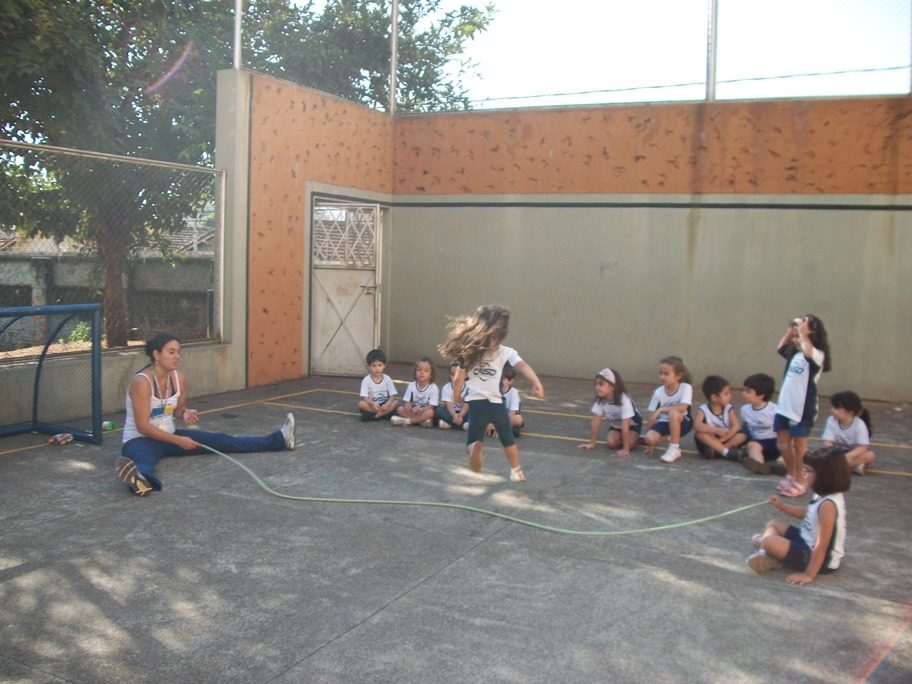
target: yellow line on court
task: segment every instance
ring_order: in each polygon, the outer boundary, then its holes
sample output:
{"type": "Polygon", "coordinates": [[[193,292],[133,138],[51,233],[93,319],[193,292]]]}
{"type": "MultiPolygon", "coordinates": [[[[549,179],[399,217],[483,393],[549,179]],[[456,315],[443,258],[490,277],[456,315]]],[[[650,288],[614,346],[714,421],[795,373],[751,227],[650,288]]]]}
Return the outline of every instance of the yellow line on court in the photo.
{"type": "Polygon", "coordinates": [[[892,475],[906,477],[912,477],[912,472],[897,471],[876,469],[868,469],[867,473],[871,474],[886,475],[892,475]]]}

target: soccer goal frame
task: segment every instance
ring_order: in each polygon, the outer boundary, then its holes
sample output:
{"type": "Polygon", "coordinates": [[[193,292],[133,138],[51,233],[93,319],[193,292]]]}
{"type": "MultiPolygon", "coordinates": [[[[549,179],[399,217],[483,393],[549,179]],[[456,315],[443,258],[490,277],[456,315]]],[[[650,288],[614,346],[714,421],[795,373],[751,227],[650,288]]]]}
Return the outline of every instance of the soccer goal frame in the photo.
{"type": "MultiPolygon", "coordinates": [[[[48,434],[69,433],[77,440],[102,444],[101,346],[101,304],[88,304],[56,305],[42,305],[26,307],[0,307],[0,342],[4,332],[15,323],[27,317],[56,316],[53,327],[48,329],[40,355],[36,359],[29,357],[26,362],[35,364],[35,368],[30,397],[26,396],[25,400],[31,400],[31,420],[0,426],[0,437],[31,432],[48,434]],[[57,340],[63,329],[75,316],[88,314],[91,324],[89,359],[90,363],[90,406],[91,412],[89,429],[43,420],[40,414],[40,398],[41,380],[50,347],[57,340]]],[[[23,393],[24,387],[10,388],[13,392],[23,393]]],[[[3,401],[10,400],[8,394],[3,401]]]]}

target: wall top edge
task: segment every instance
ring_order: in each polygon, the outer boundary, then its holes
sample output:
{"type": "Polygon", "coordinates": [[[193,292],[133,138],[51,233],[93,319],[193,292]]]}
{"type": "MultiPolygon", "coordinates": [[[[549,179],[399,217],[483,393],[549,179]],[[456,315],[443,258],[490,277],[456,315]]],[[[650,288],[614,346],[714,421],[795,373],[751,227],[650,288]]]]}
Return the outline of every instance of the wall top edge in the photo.
{"type": "Polygon", "coordinates": [[[886,208],[901,210],[912,210],[912,194],[886,195],[843,194],[822,196],[818,194],[799,195],[759,194],[720,194],[704,195],[682,194],[622,194],[532,194],[520,195],[512,194],[490,195],[396,195],[390,198],[394,205],[419,205],[423,204],[446,205],[483,205],[502,206],[506,204],[541,205],[567,204],[618,205],[670,205],[705,206],[734,205],[740,206],[753,205],[763,207],[772,204],[786,206],[818,206],[822,208],[843,205],[847,207],[886,208]]]}

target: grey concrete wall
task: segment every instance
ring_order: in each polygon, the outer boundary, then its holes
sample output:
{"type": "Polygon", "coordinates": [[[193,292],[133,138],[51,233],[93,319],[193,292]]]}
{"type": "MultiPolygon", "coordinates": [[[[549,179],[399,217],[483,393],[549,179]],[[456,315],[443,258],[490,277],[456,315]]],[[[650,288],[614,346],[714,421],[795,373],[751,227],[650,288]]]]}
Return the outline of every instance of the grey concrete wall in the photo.
{"type": "Polygon", "coordinates": [[[447,317],[493,301],[509,306],[513,313],[509,342],[541,373],[585,378],[609,364],[630,380],[657,384],[658,359],[671,353],[683,356],[698,383],[709,373],[722,374],[737,386],[751,372],[768,372],[780,381],[784,365],[774,350],[789,320],[807,311],[820,316],[829,331],[834,371],[822,376],[822,394],[851,388],[867,399],[912,400],[912,372],[903,351],[912,335],[912,214],[908,197],[828,196],[825,201],[818,197],[649,196],[497,197],[480,206],[476,198],[426,198],[397,197],[385,245],[389,253],[386,292],[390,315],[384,322],[391,359],[407,362],[434,352],[443,335],[447,317]],[[905,209],[884,212],[876,205],[904,205],[905,209]]]}

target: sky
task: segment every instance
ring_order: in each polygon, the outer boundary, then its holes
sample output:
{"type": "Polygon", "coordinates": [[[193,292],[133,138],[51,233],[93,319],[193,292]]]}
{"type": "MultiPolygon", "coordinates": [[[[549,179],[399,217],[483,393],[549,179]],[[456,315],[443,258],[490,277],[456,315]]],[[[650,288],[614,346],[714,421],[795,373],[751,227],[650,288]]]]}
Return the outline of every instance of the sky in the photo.
{"type": "MultiPolygon", "coordinates": [[[[489,0],[498,11],[489,29],[468,45],[467,58],[476,64],[465,81],[474,108],[502,108],[618,102],[692,100],[705,98],[708,0],[489,0]]],[[[719,0],[716,99],[891,94],[910,92],[912,52],[912,0],[719,0]],[[821,77],[794,75],[845,72],[821,77]]],[[[443,0],[443,8],[468,4],[484,4],[484,0],[443,0]]]]}

